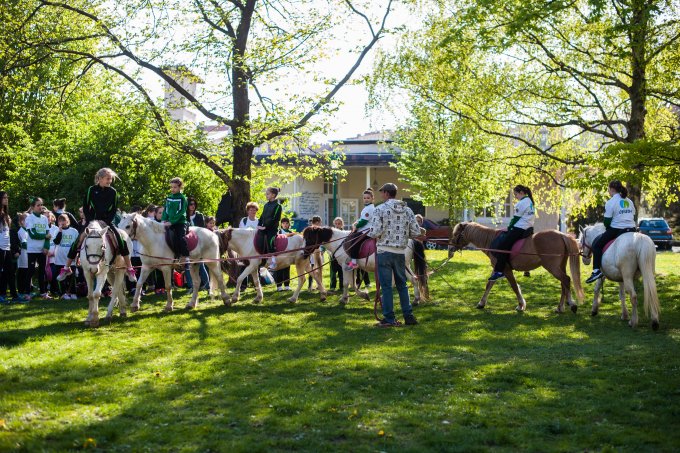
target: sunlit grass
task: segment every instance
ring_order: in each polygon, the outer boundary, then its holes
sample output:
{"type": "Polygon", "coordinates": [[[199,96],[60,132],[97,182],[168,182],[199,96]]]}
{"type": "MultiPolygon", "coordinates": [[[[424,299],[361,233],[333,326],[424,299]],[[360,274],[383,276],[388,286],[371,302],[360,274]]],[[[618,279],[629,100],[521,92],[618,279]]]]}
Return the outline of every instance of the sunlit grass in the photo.
{"type": "MultiPolygon", "coordinates": [[[[285,302],[286,295],[267,287],[263,305],[253,305],[251,288],[237,305],[227,309],[217,301],[203,300],[198,310],[163,313],[164,300],[158,296],[145,298],[142,311],[92,330],[80,326],[86,315],[86,301],[46,301],[0,308],[0,451],[59,451],[85,448],[106,451],[427,451],[527,451],[677,451],[680,447],[680,345],[680,255],[659,254],[657,262],[659,292],[661,297],[661,329],[654,333],[643,313],[636,331],[620,320],[617,286],[607,285],[599,317],[590,317],[590,295],[577,314],[554,314],[559,298],[559,283],[541,270],[519,279],[528,305],[527,313],[515,313],[515,298],[505,281],[496,285],[485,310],[474,309],[491,268],[479,252],[463,252],[431,278],[433,300],[416,308],[418,327],[381,330],[372,327],[373,305],[354,297],[345,307],[337,304],[337,294],[320,304],[317,293],[303,292],[298,305],[285,302]]],[[[428,252],[431,263],[443,261],[444,252],[428,252]]],[[[183,307],[188,297],[179,290],[177,306],[183,307]]]]}

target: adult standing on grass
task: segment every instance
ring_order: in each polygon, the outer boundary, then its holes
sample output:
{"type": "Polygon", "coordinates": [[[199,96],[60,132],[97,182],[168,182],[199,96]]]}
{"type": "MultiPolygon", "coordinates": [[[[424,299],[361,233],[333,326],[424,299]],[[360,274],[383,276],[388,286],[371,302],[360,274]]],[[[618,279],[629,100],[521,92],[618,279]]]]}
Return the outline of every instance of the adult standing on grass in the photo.
{"type": "Polygon", "coordinates": [[[8,286],[13,293],[12,296],[16,297],[16,287],[11,284],[15,277],[14,262],[13,264],[15,250],[12,250],[11,237],[11,220],[8,211],[8,203],[9,197],[6,191],[0,191],[0,303],[8,303],[6,296],[8,286]]]}
{"type": "Polygon", "coordinates": [[[410,301],[406,280],[405,254],[409,239],[421,236],[421,230],[416,221],[413,211],[402,201],[396,200],[397,186],[392,183],[386,183],[379,190],[384,201],[381,205],[376,207],[371,217],[369,236],[377,239],[377,252],[376,257],[379,283],[381,287],[382,306],[383,318],[375,326],[380,327],[396,327],[402,324],[396,320],[393,308],[393,292],[392,283],[393,277],[399,298],[404,320],[406,325],[413,325],[417,324],[410,301]]]}

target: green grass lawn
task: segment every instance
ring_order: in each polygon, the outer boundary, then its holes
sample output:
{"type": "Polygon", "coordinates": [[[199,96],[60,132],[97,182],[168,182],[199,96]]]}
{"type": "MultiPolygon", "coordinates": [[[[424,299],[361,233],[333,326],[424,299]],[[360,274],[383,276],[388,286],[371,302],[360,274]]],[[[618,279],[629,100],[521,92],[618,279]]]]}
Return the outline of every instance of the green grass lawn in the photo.
{"type": "MultiPolygon", "coordinates": [[[[0,451],[53,451],[96,449],[103,451],[490,451],[680,451],[680,254],[658,254],[657,269],[661,309],[659,332],[652,331],[643,310],[636,331],[621,320],[616,285],[607,284],[599,316],[590,317],[591,287],[578,313],[555,314],[560,284],[542,270],[519,278],[528,306],[524,314],[514,312],[516,301],[506,281],[497,284],[484,311],[475,309],[491,267],[480,252],[465,251],[431,278],[432,300],[416,308],[419,326],[396,329],[373,329],[373,304],[354,297],[348,306],[337,305],[337,295],[320,304],[317,293],[304,292],[296,305],[285,302],[285,295],[268,287],[262,305],[252,305],[252,288],[239,303],[228,309],[219,302],[204,300],[198,310],[163,313],[164,299],[158,296],[144,298],[141,311],[95,329],[81,327],[87,311],[87,301],[41,301],[0,307],[0,451]]],[[[427,252],[431,266],[442,262],[446,252],[427,252]]],[[[178,290],[176,306],[183,307],[189,296],[178,290]]]]}

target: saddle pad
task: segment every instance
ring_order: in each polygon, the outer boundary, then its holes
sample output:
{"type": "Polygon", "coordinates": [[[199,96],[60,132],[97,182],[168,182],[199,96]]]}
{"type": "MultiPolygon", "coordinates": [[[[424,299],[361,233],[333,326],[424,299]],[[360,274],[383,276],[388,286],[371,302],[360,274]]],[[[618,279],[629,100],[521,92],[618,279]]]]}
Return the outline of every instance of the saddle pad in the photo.
{"type": "MultiPolygon", "coordinates": [[[[284,234],[277,234],[274,239],[274,246],[276,251],[283,251],[287,249],[288,243],[288,236],[284,234]]],[[[257,253],[261,254],[265,253],[259,246],[260,244],[265,242],[260,238],[264,234],[262,230],[258,230],[254,237],[253,242],[254,247],[257,253]]]]}
{"type": "MultiPolygon", "coordinates": [[[[189,252],[193,251],[198,245],[198,237],[195,231],[190,230],[188,234],[184,236],[185,238],[189,252]]],[[[175,250],[173,242],[173,236],[172,231],[168,229],[165,233],[165,237],[166,243],[170,248],[171,250],[175,250]]]]}
{"type": "Polygon", "coordinates": [[[366,258],[376,253],[377,249],[376,243],[376,239],[372,238],[366,238],[362,243],[360,249],[359,254],[357,258],[360,259],[366,258]]]}
{"type": "MultiPolygon", "coordinates": [[[[603,248],[603,252],[602,253],[606,252],[607,250],[617,238],[616,238],[607,242],[603,248]]],[[[594,244],[600,239],[601,235],[597,235],[599,236],[596,236],[592,243],[594,244]]]]}
{"type": "Polygon", "coordinates": [[[524,244],[527,238],[522,238],[513,244],[510,255],[510,260],[514,259],[515,258],[520,255],[520,251],[524,244]]]}

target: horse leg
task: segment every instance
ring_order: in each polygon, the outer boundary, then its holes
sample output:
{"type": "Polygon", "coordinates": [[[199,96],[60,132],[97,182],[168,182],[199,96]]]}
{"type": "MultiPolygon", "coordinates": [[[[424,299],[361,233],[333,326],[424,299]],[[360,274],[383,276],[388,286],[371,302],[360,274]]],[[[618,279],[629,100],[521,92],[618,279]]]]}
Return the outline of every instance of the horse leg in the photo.
{"type": "MultiPolygon", "coordinates": [[[[354,271],[352,271],[353,276],[352,274],[354,284],[356,285],[355,294],[368,301],[370,298],[368,292],[368,290],[364,291],[360,289],[363,284],[363,278],[360,279],[358,285],[357,284],[356,279],[354,273],[356,272],[358,275],[358,270],[354,271]]],[[[343,274],[343,281],[344,279],[344,272],[343,274]]]]}
{"type": "Polygon", "coordinates": [[[313,278],[316,282],[320,293],[320,301],[322,302],[326,301],[327,297],[327,292],[324,286],[323,281],[322,266],[320,265],[314,269],[312,273],[313,278]]]}
{"type": "Polygon", "coordinates": [[[197,282],[192,285],[192,294],[190,302],[184,307],[187,309],[193,309],[197,307],[199,289],[201,280],[200,278],[199,265],[195,263],[189,264],[189,271],[191,276],[192,282],[197,282]]]}
{"type": "Polygon", "coordinates": [[[124,270],[117,269],[115,278],[119,279],[118,284],[118,293],[117,302],[119,309],[120,317],[124,318],[127,317],[127,304],[126,295],[125,278],[125,274],[124,270]]]}
{"type": "Polygon", "coordinates": [[[634,279],[624,276],[624,280],[623,285],[625,287],[625,291],[630,295],[632,312],[631,314],[631,318],[629,322],[630,327],[635,328],[637,327],[638,322],[637,299],[637,295],[634,286],[634,279]]]}
{"type": "Polygon", "coordinates": [[[505,275],[508,282],[515,293],[518,301],[518,305],[515,309],[520,312],[525,311],[526,307],[526,302],[522,295],[521,290],[515,278],[513,273],[511,269],[506,269],[505,275]]]}
{"type": "Polygon", "coordinates": [[[626,297],[624,283],[620,281],[619,286],[619,298],[622,309],[622,313],[621,318],[624,321],[629,319],[629,315],[628,310],[626,304],[626,297]]]}
{"type": "Polygon", "coordinates": [[[288,300],[291,303],[295,303],[298,299],[300,293],[304,284],[305,276],[304,278],[305,269],[307,261],[301,258],[297,258],[295,263],[297,274],[297,279],[298,283],[297,287],[294,292],[288,300]]]}
{"type": "Polygon", "coordinates": [[[247,265],[237,278],[234,292],[231,297],[231,303],[235,303],[239,301],[241,287],[243,280],[247,278],[247,276],[251,274],[252,270],[252,262],[247,265]]]}
{"type": "Polygon", "coordinates": [[[492,287],[493,287],[496,282],[497,281],[487,281],[485,291],[482,297],[476,307],[476,308],[481,309],[485,308],[486,302],[487,304],[487,299],[492,287]]]}
{"type": "Polygon", "coordinates": [[[85,278],[88,290],[87,299],[88,297],[88,314],[85,321],[84,320],[84,325],[90,327],[97,327],[91,324],[94,318],[94,314],[97,304],[95,300],[93,295],[94,279],[91,273],[86,271],[85,274],[85,278]]]}
{"type": "Polygon", "coordinates": [[[232,305],[228,294],[226,290],[226,286],[222,272],[221,268],[220,263],[216,262],[210,262],[206,264],[210,274],[211,287],[216,282],[218,287],[220,291],[220,295],[224,305],[228,306],[232,305]]]}
{"type": "Polygon", "coordinates": [[[598,314],[599,310],[600,297],[601,297],[605,278],[601,278],[595,282],[594,291],[593,303],[591,311],[591,316],[595,316],[598,314]]]}
{"type": "Polygon", "coordinates": [[[348,303],[349,299],[349,291],[350,287],[356,293],[356,285],[354,279],[354,271],[352,270],[347,271],[344,266],[342,266],[343,278],[342,291],[342,295],[339,301],[340,304],[344,305],[348,303]]]}
{"type": "Polygon", "coordinates": [[[135,293],[133,297],[133,302],[130,308],[133,313],[139,310],[140,306],[140,302],[142,290],[143,285],[151,271],[150,267],[143,264],[136,284],[135,293]]]}
{"type": "Polygon", "coordinates": [[[259,276],[259,263],[252,272],[251,275],[252,276],[256,292],[256,296],[253,300],[253,304],[259,304],[263,299],[263,292],[262,287],[260,283],[259,276]]]}
{"type": "Polygon", "coordinates": [[[174,306],[174,302],[172,292],[172,266],[168,265],[164,265],[162,268],[162,272],[164,280],[167,301],[165,306],[164,311],[169,312],[173,310],[174,306]]]}
{"type": "MultiPolygon", "coordinates": [[[[418,278],[413,272],[410,272],[409,280],[410,280],[413,287],[414,293],[414,299],[412,305],[415,306],[421,305],[420,304],[421,297],[419,285],[418,278]]],[[[410,266],[407,266],[407,271],[410,271],[410,266]]]]}

